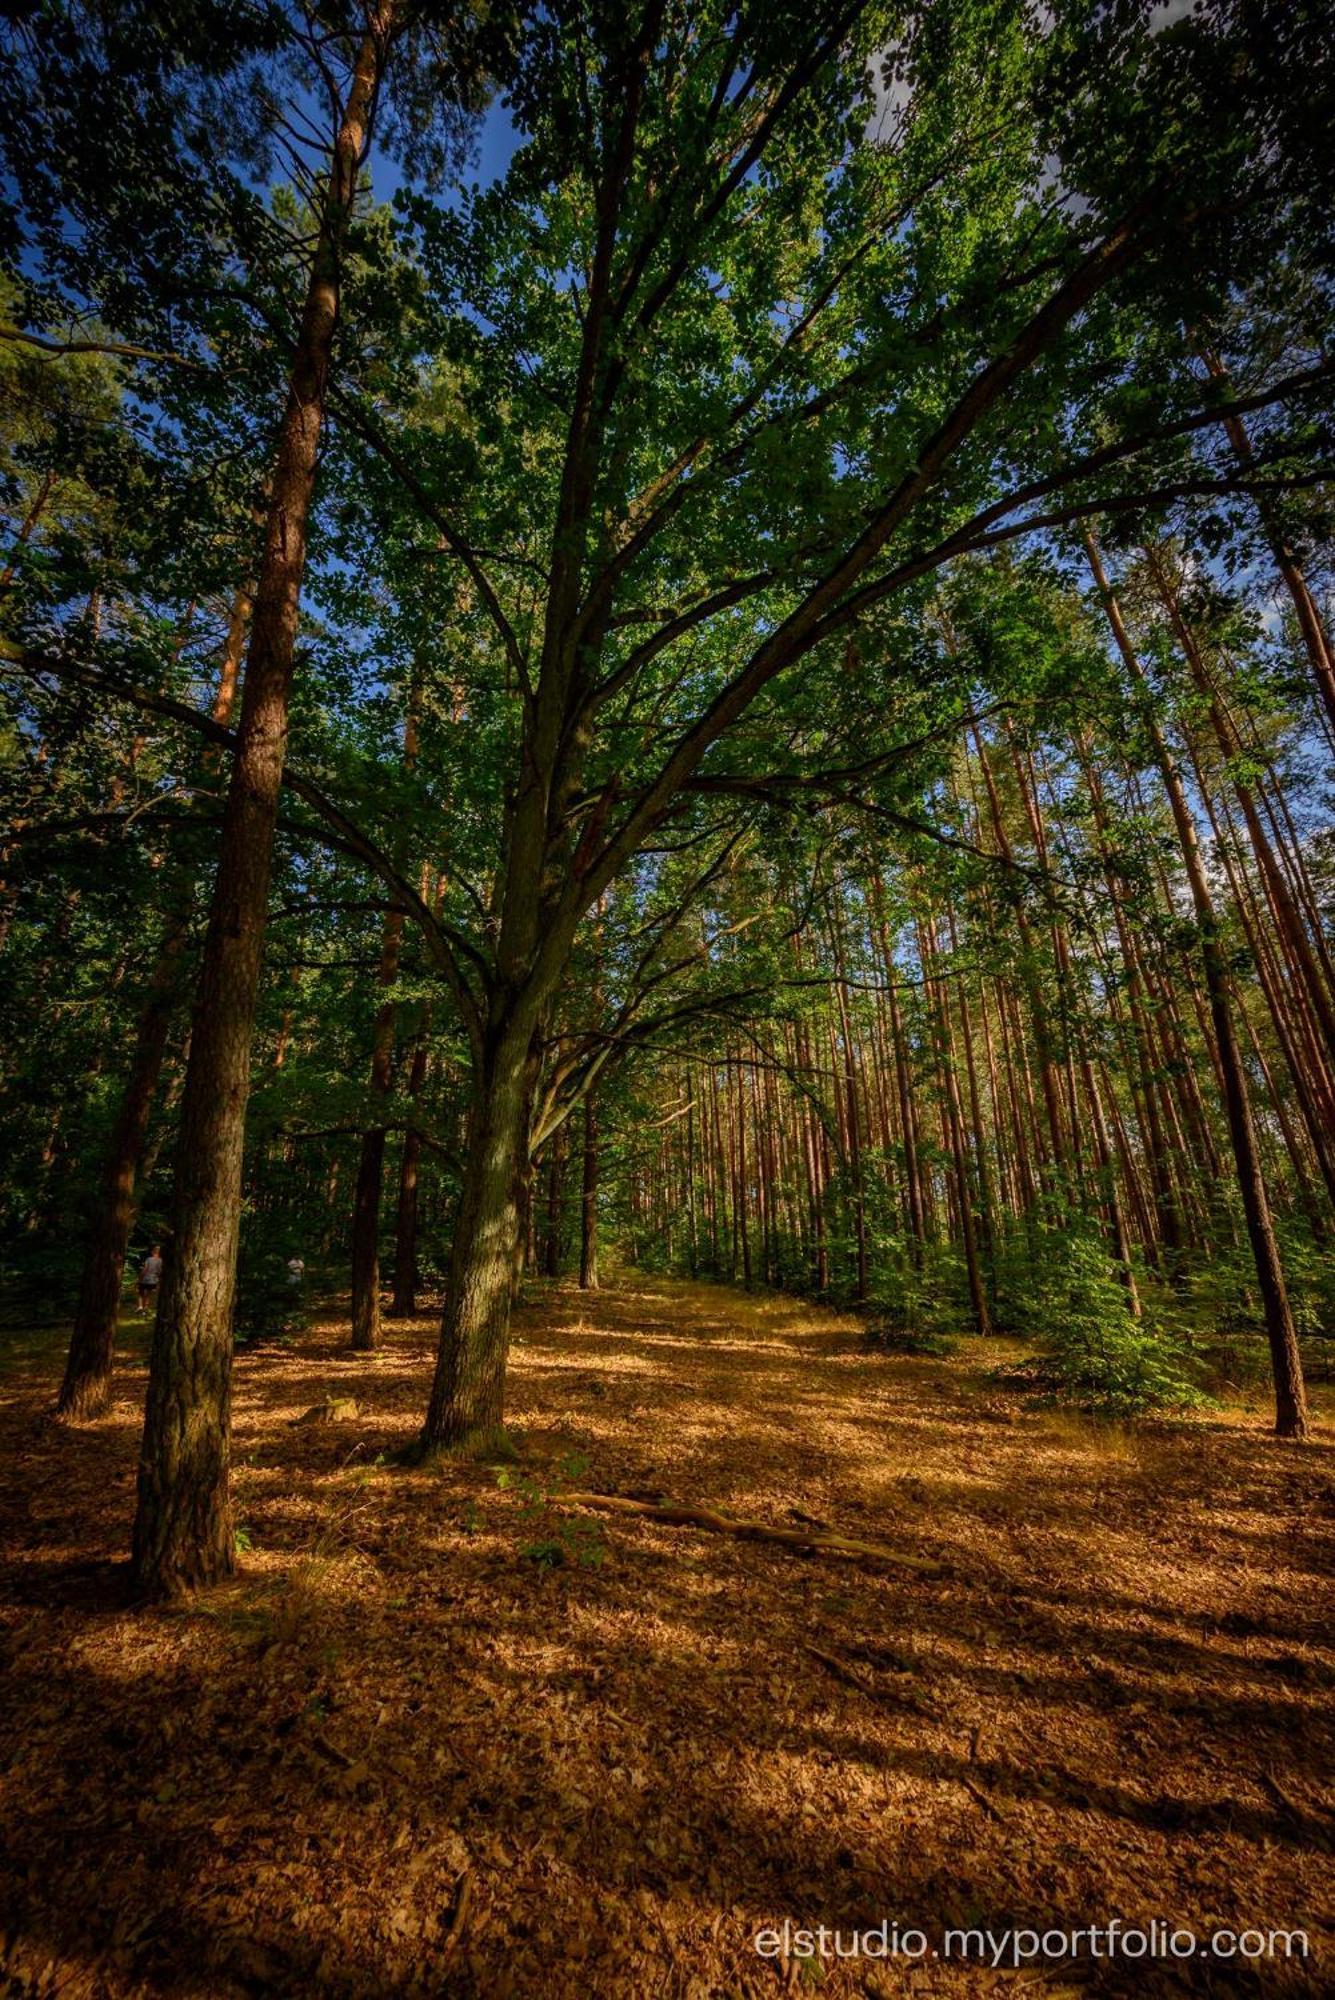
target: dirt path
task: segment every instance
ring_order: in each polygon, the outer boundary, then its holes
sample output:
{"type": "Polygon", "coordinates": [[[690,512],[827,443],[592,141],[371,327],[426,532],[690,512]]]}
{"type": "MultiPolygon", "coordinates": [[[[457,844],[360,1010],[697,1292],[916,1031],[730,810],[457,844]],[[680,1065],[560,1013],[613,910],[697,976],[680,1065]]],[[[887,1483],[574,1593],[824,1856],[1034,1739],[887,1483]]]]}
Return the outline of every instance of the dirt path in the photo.
{"type": "Polygon", "coordinates": [[[1283,1449],[1241,1415],[1119,1439],[1031,1412],[985,1383],[977,1347],[943,1363],[866,1358],[851,1323],[789,1302],[633,1277],[591,1301],[570,1288],[545,1291],[519,1318],[511,1408],[523,1455],[503,1490],[493,1469],[454,1462],[410,1473],[375,1461],[413,1436],[425,1397],[431,1321],[395,1325],[379,1356],[351,1357],[333,1320],[296,1348],[242,1357],[237,1370],[237,1499],[249,1546],[239,1582],[188,1611],[130,1615],[117,1602],[132,1499],[143,1360],[127,1364],[113,1415],[78,1433],[43,1426],[54,1355],[39,1350],[1,1383],[0,1989],[15,1995],[449,1994],[583,2000],[583,1996],[952,1995],[1016,1990],[1017,1974],[932,1956],[948,1927],[1071,1929],[1107,1924],[1307,1930],[1316,1961],[1085,1961],[1018,1976],[1046,1994],[1335,1992],[1331,1536],[1331,1443],[1283,1449]],[[577,1519],[542,1496],[568,1485],[695,1499],[786,1526],[802,1515],[941,1564],[936,1577],[620,1518],[577,1519]],[[924,1932],[927,1957],[814,1963],[756,1954],[755,1933],[790,1924],[924,1932]],[[318,1426],[292,1422],[328,1390],[358,1399],[354,1421],[318,1426]],[[597,1561],[546,1568],[524,1550],[562,1545],[597,1561]]]}

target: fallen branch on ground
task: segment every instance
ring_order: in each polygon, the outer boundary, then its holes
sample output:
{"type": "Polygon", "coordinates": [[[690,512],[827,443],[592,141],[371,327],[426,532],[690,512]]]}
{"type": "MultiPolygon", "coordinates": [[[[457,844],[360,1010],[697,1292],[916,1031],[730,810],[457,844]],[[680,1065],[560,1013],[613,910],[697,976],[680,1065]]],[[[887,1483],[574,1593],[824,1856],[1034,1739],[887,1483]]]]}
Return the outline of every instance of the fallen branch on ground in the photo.
{"type": "Polygon", "coordinates": [[[1003,1822],[1005,1814],[977,1783],[967,1777],[962,1777],[959,1782],[974,1801],[994,1822],[1003,1822]]]}
{"type": "Polygon", "coordinates": [[[847,1661],[819,1647],[808,1644],[803,1648],[809,1655],[819,1661],[838,1679],[875,1701],[926,1716],[932,1716],[935,1712],[931,1704],[912,1687],[888,1688],[881,1686],[847,1661]]]}
{"type": "Polygon", "coordinates": [[[812,1645],[806,1645],[804,1651],[822,1663],[837,1678],[867,1695],[876,1698],[879,1691],[873,1682],[849,1663],[831,1653],[812,1645]]]}
{"type": "Polygon", "coordinates": [[[639,1515],[666,1525],[691,1526],[741,1539],[752,1539],[808,1551],[868,1557],[922,1573],[939,1574],[940,1564],[890,1549],[884,1545],[851,1539],[836,1534],[775,1527],[766,1523],[728,1516],[712,1509],[673,1502],[658,1503],[593,1492],[565,1492],[560,1495],[562,1502],[604,1511],[639,1515]]]}
{"type": "Polygon", "coordinates": [[[473,1888],[473,1872],[471,1867],[465,1870],[459,1885],[453,1917],[448,1931],[442,1943],[438,1958],[440,1962],[451,1956],[462,1940],[470,1912],[473,1888]]]}

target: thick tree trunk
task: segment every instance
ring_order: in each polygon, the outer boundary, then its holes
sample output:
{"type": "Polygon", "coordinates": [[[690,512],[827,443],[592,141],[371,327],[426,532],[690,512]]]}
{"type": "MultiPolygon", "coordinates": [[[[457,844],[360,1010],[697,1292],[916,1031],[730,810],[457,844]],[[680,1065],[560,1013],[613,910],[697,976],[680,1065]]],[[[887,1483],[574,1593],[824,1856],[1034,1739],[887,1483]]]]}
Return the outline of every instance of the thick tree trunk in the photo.
{"type": "Polygon", "coordinates": [[[380,7],[360,50],[331,163],[330,182],[298,336],[272,483],[233,763],[223,821],[213,902],[203,957],[182,1106],[173,1215],[152,1350],[133,1546],[134,1584],[142,1597],[167,1597],[223,1577],[235,1566],[229,1486],[231,1353],[246,1102],[275,830],[284,762],[307,533],[338,308],[339,237],[353,203],[390,17],[389,4],[380,7]]]}
{"type": "Polygon", "coordinates": [[[531,1087],[528,1034],[511,1028],[491,1053],[473,1111],[451,1258],[438,1359],[421,1443],[425,1450],[483,1441],[499,1432],[502,1424],[514,1260],[519,1226],[518,1169],[527,1145],[531,1087]]]}
{"type": "MultiPolygon", "coordinates": [[[[1307,1406],[1297,1334],[1289,1302],[1262,1169],[1247,1080],[1234,1025],[1224,953],[1182,781],[1153,709],[1146,703],[1143,711],[1167,792],[1200,931],[1204,977],[1224,1088],[1226,1114],[1247,1230],[1255,1264],[1270,1349],[1276,1408],[1275,1430],[1282,1437],[1304,1439],[1308,1432],[1307,1406]]],[[[1144,674],[1124,625],[1092,535],[1086,533],[1086,545],[1092,571],[1120,653],[1137,687],[1147,693],[1144,674]]]]}
{"type": "Polygon", "coordinates": [[[134,1051],[103,1167],[97,1210],[87,1240],[78,1300],[65,1373],[57,1403],[59,1417],[82,1421],[98,1416],[108,1407],[123,1269],[135,1214],[135,1189],[146,1134],[172,1016],[181,984],[181,960],[189,928],[189,902],[169,918],[137,1022],[134,1051]]]}
{"type": "MultiPolygon", "coordinates": [[[[597,1115],[594,1099],[591,1093],[585,1100],[581,1192],[581,1247],[579,1281],[581,1289],[592,1290],[599,1288],[597,1211],[599,1164],[597,1115]]],[[[693,1262],[694,1247],[692,1238],[691,1250],[693,1262]]]]}

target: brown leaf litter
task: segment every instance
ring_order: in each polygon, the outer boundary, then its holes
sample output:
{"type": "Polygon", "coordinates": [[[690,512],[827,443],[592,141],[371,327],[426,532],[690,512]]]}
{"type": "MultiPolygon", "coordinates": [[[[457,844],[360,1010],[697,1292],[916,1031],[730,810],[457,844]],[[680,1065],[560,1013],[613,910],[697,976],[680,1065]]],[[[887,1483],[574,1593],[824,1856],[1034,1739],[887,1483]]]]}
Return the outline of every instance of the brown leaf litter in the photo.
{"type": "Polygon", "coordinates": [[[1228,1412],[1124,1435],[1033,1412],[985,1380],[994,1351],[969,1342],[948,1362],[864,1355],[854,1323],[799,1303],[630,1275],[597,1296],[546,1286],[517,1319],[510,1411],[521,1454],[506,1471],[447,1458],[413,1471],[383,1461],[415,1434],[429,1381],[432,1321],[390,1322],[381,1352],[354,1356],[332,1315],[296,1347],[242,1355],[236,1369],[235,1495],[246,1548],[238,1580],[182,1610],[131,1612],[122,1597],[144,1376],[142,1353],[126,1357],[109,1417],[73,1431],[46,1423],[59,1351],[31,1354],[1,1382],[0,1992],[28,1997],[453,1994],[548,1999],[997,1992],[1291,1994],[1335,1992],[1330,1428],[1306,1450],[1275,1444],[1257,1412],[1228,1412]],[[994,1973],[978,1962],[762,1959],[752,1938],[769,1926],[966,1928],[1086,1926],[1122,1922],[1307,1929],[1315,1960],[1178,1964],[1093,1961],[994,1973]],[[665,1508],[782,1530],[806,1548],[659,1518],[665,1508]],[[612,1514],[569,1498],[578,1489],[642,1506],[612,1514]],[[873,1547],[871,1556],[809,1547],[827,1536],[873,1547]],[[297,1422],[352,1399],[351,1418],[297,1422]]]}

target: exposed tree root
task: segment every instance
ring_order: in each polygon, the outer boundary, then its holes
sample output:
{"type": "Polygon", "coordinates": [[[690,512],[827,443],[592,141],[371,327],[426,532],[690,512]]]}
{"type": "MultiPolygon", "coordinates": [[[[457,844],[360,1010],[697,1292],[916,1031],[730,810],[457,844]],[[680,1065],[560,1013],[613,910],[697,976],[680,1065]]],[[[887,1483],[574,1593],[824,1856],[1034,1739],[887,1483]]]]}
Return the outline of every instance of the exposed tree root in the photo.
{"type": "Polygon", "coordinates": [[[805,1551],[867,1557],[925,1574],[940,1574],[941,1566],[932,1560],[910,1556],[885,1546],[828,1533],[772,1526],[766,1523],[732,1517],[708,1508],[669,1501],[660,1503],[592,1492],[564,1492],[560,1497],[565,1502],[598,1510],[642,1516],[666,1525],[689,1526],[742,1539],[758,1540],[805,1551]]]}

